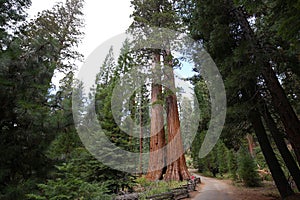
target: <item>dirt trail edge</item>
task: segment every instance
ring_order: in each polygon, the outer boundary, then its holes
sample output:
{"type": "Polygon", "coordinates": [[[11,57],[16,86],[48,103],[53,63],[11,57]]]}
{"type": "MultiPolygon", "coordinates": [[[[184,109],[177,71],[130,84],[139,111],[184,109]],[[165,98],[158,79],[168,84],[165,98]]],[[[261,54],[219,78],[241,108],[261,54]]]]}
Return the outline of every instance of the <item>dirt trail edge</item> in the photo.
{"type": "MultiPolygon", "coordinates": [[[[266,190],[270,189],[269,187],[251,188],[236,187],[231,184],[231,181],[227,180],[219,180],[217,179],[200,176],[201,178],[201,184],[198,186],[197,191],[191,193],[191,198],[189,199],[196,200],[255,200],[275,200],[280,199],[270,196],[266,196],[266,190]]],[[[273,186],[271,186],[271,189],[273,189],[273,186]]]]}

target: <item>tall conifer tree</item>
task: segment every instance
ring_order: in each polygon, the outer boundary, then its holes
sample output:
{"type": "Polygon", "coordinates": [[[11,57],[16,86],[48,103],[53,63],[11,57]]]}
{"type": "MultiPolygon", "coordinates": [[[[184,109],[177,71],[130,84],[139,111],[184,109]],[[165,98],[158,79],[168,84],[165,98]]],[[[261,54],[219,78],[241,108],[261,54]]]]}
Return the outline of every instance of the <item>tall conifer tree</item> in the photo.
{"type": "MultiPolygon", "coordinates": [[[[163,169],[164,165],[168,163],[165,178],[167,180],[181,180],[189,178],[189,173],[187,169],[184,156],[182,140],[180,130],[180,126],[176,95],[174,92],[175,87],[173,71],[174,66],[172,61],[173,57],[171,53],[170,49],[153,49],[147,52],[152,58],[152,71],[155,76],[157,83],[153,81],[151,88],[151,102],[152,106],[151,115],[151,124],[150,155],[148,169],[147,178],[151,180],[158,180],[163,178],[164,169],[163,169]],[[167,110],[168,145],[167,152],[162,151],[163,147],[166,146],[163,113],[163,105],[162,93],[163,89],[161,84],[162,70],[163,65],[170,73],[168,74],[171,88],[166,88],[165,90],[167,94],[166,104],[167,110]]],[[[132,3],[134,10],[132,16],[135,20],[131,26],[134,34],[145,34],[147,28],[168,28],[176,31],[179,27],[179,21],[175,9],[175,3],[167,0],[133,0],[132,3]]]]}
{"type": "Polygon", "coordinates": [[[202,42],[215,61],[221,72],[225,81],[229,103],[232,111],[228,114],[238,116],[238,118],[233,117],[234,121],[247,124],[246,120],[251,123],[256,134],[278,189],[283,197],[288,196],[292,194],[291,188],[286,186],[287,182],[285,177],[267,138],[263,124],[261,122],[261,114],[257,111],[261,111],[260,102],[261,94],[267,94],[268,98],[272,98],[273,106],[277,109],[282,121],[285,126],[287,133],[297,155],[300,136],[296,130],[299,124],[297,117],[287,98],[274,70],[278,70],[282,62],[277,59],[276,54],[278,55],[280,47],[285,45],[269,31],[270,25],[267,20],[267,15],[273,12],[270,6],[255,2],[233,1],[219,2],[213,3],[205,1],[195,1],[192,7],[194,11],[186,14],[188,23],[190,23],[190,30],[194,38],[202,42]],[[238,111],[237,107],[241,110],[240,115],[236,115],[238,111]],[[251,21],[252,16],[255,22],[251,21]]]}

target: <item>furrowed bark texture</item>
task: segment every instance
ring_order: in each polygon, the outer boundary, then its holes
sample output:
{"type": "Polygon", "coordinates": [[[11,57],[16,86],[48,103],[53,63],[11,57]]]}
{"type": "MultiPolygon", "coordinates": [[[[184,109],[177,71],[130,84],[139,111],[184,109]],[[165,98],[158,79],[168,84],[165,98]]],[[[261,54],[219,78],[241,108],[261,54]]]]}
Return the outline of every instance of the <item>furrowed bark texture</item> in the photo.
{"type": "Polygon", "coordinates": [[[151,119],[150,142],[150,155],[149,160],[148,171],[146,177],[149,180],[158,180],[162,179],[163,173],[163,169],[165,165],[165,153],[163,149],[165,145],[164,117],[163,116],[163,105],[161,104],[162,100],[162,86],[159,82],[161,68],[160,65],[160,54],[155,53],[153,57],[153,82],[151,86],[151,105],[152,103],[151,112],[151,119]]]}
{"type": "Polygon", "coordinates": [[[167,152],[167,170],[163,180],[187,180],[190,178],[190,174],[186,165],[186,160],[185,160],[183,144],[180,128],[179,114],[175,86],[174,74],[173,69],[171,64],[167,70],[166,78],[168,82],[167,84],[169,88],[166,88],[166,92],[167,96],[166,100],[167,114],[168,141],[167,152]]]}

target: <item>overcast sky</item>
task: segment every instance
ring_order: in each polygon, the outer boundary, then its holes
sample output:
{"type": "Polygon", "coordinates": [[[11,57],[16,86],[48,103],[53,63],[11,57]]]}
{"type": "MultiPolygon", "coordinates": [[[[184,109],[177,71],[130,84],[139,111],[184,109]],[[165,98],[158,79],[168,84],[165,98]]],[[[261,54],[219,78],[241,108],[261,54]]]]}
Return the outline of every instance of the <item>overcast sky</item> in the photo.
{"type": "MultiPolygon", "coordinates": [[[[121,33],[125,32],[131,23],[130,14],[132,13],[132,9],[130,6],[130,0],[85,0],[85,5],[83,10],[85,23],[86,25],[84,29],[85,35],[81,45],[80,44],[79,50],[86,58],[94,49],[105,41],[114,36],[121,33]]],[[[32,18],[40,11],[47,9],[51,9],[54,4],[63,0],[32,0],[32,5],[29,11],[30,18],[32,18]]]]}
{"type": "MultiPolygon", "coordinates": [[[[85,35],[79,47],[79,52],[83,54],[86,59],[99,45],[100,45],[111,38],[121,33],[124,33],[129,26],[132,22],[131,15],[133,10],[130,5],[130,0],[85,0],[84,11],[83,9],[85,24],[83,31],[85,35]]],[[[63,2],[66,0],[32,0],[32,5],[29,11],[29,17],[34,18],[40,11],[52,8],[55,3],[59,2],[63,2]]],[[[180,75],[185,77],[190,76],[194,74],[191,69],[191,65],[186,65],[180,70],[176,70],[180,75]]],[[[57,85],[60,78],[62,78],[60,74],[56,74],[56,78],[54,77],[53,81],[57,85]]],[[[79,68],[81,67],[79,63],[79,68]]]]}
{"type": "MultiPolygon", "coordinates": [[[[133,9],[131,9],[130,4],[130,0],[85,0],[84,10],[83,11],[84,15],[85,27],[82,29],[85,34],[81,44],[80,45],[78,51],[83,54],[85,59],[100,45],[104,42],[112,37],[121,33],[124,33],[131,23],[132,21],[130,18],[133,9]]],[[[32,5],[29,10],[29,18],[34,18],[38,13],[44,10],[50,9],[58,2],[65,2],[65,0],[32,0],[32,5]]],[[[59,85],[59,81],[64,75],[60,73],[55,73],[53,79],[52,77],[52,82],[57,86],[59,85]]],[[[80,70],[82,63],[78,63],[80,70]]]]}

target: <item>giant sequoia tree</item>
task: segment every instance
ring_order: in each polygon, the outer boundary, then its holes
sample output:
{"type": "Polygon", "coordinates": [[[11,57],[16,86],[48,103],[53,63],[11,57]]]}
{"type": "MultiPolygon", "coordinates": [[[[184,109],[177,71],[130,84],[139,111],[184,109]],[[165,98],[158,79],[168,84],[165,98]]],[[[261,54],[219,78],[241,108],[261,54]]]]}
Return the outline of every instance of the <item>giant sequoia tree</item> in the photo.
{"type": "MultiPolygon", "coordinates": [[[[166,180],[181,180],[189,178],[189,173],[187,169],[184,156],[183,147],[180,130],[180,126],[176,95],[174,92],[175,85],[174,80],[173,69],[174,65],[172,61],[173,57],[171,53],[170,49],[151,49],[146,51],[152,58],[152,74],[154,74],[151,87],[151,102],[152,106],[151,115],[151,124],[150,155],[148,169],[147,178],[151,180],[158,180],[163,178],[164,171],[163,169],[166,164],[168,164],[165,177],[166,180]],[[160,83],[163,76],[167,76],[163,72],[163,67],[172,72],[167,74],[172,88],[167,88],[164,90],[166,93],[167,123],[167,134],[165,135],[163,113],[163,101],[162,96],[163,88],[160,83]],[[168,138],[168,145],[167,152],[163,151],[165,144],[166,135],[168,138]]],[[[134,10],[133,15],[134,21],[131,26],[134,34],[142,35],[145,34],[147,38],[147,29],[154,27],[157,28],[168,28],[173,30],[177,30],[179,26],[177,16],[174,8],[175,4],[167,0],[161,0],[157,1],[151,0],[144,1],[138,0],[134,0],[132,3],[134,10]]]]}

